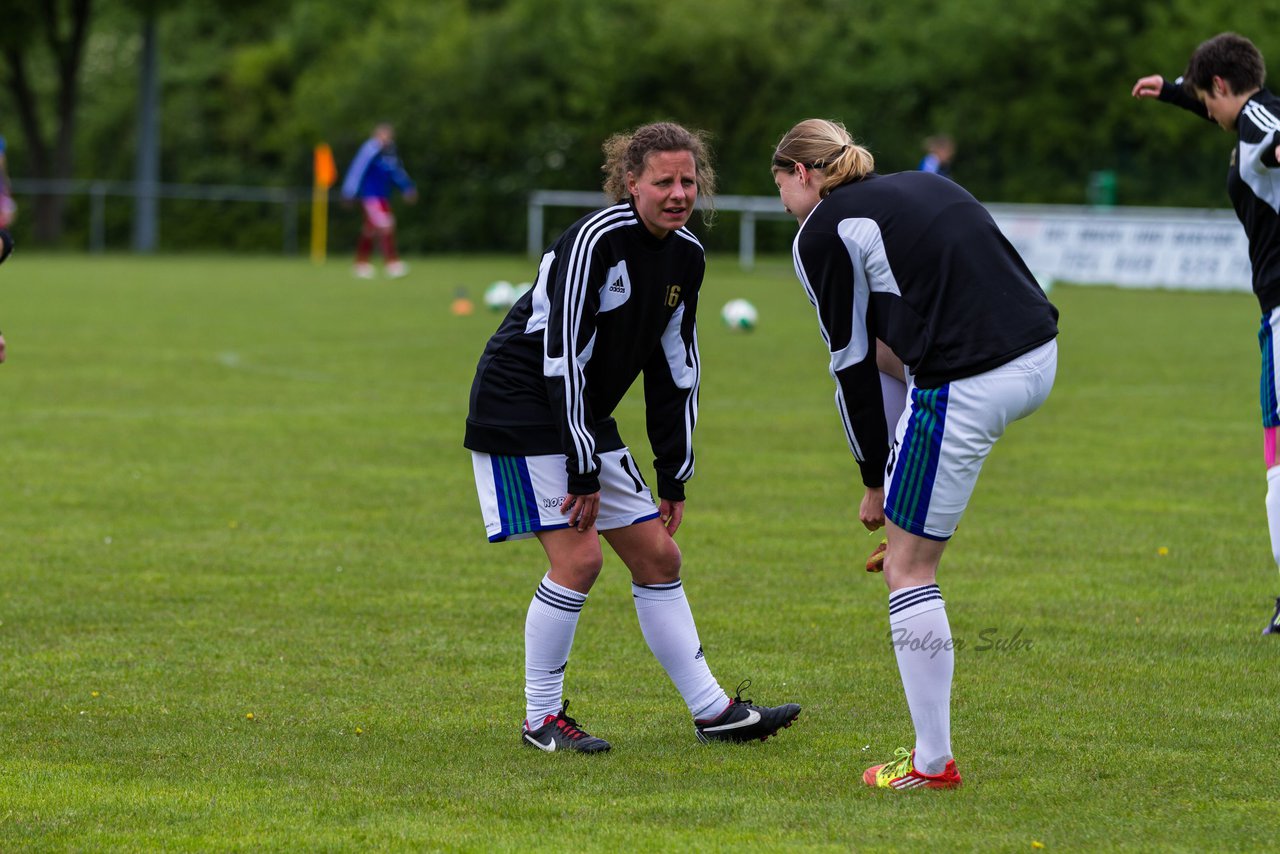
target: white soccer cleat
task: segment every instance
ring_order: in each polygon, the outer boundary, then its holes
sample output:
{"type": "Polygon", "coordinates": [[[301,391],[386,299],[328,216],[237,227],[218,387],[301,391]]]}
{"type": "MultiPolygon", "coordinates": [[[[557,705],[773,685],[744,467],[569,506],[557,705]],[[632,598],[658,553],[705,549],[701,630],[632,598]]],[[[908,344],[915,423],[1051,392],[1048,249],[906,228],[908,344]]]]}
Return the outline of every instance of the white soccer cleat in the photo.
{"type": "Polygon", "coordinates": [[[353,273],[357,278],[364,279],[373,279],[376,274],[372,265],[367,263],[357,263],[353,269],[353,273]]]}
{"type": "Polygon", "coordinates": [[[386,275],[390,278],[400,278],[406,276],[409,270],[407,265],[401,261],[396,261],[387,264],[385,270],[386,275]]]}

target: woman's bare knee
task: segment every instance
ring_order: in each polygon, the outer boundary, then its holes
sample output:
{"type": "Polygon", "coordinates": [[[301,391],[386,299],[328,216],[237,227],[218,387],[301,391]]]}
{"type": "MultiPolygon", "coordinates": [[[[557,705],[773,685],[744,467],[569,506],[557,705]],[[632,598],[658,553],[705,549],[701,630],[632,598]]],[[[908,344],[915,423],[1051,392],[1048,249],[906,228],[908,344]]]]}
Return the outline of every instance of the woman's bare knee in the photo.
{"type": "Polygon", "coordinates": [[[571,529],[563,529],[539,536],[550,563],[549,577],[556,583],[582,593],[588,593],[603,567],[603,556],[597,536],[592,532],[580,533],[571,529]]]}
{"type": "Polygon", "coordinates": [[[673,583],[679,579],[682,563],[682,555],[674,540],[668,540],[664,545],[645,555],[639,560],[632,560],[628,565],[635,583],[648,585],[673,583]]]}

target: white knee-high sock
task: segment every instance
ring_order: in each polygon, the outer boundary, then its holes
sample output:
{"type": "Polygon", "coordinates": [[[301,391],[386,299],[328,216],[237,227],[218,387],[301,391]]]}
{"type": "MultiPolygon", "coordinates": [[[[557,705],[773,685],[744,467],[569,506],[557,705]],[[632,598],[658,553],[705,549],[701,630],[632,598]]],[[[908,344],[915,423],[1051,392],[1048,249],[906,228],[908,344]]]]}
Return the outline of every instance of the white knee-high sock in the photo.
{"type": "Polygon", "coordinates": [[[530,604],[526,619],[525,634],[526,669],[525,685],[527,724],[532,729],[539,728],[547,715],[554,715],[561,709],[564,675],[580,612],[588,596],[557,584],[547,575],[541,582],[530,604]]]}
{"type": "Polygon", "coordinates": [[[1265,500],[1272,553],[1279,569],[1280,567],[1280,466],[1275,466],[1267,469],[1267,478],[1268,486],[1265,500]]]}
{"type": "Polygon", "coordinates": [[[695,719],[714,718],[729,705],[729,698],[712,675],[706,662],[692,615],[681,581],[663,585],[631,585],[638,618],[646,642],[675,685],[695,719]]]}
{"type": "Polygon", "coordinates": [[[950,730],[950,694],[954,665],[954,648],[944,602],[936,584],[899,589],[891,593],[889,600],[891,637],[916,735],[915,752],[915,767],[924,774],[940,774],[951,757],[950,730]]]}

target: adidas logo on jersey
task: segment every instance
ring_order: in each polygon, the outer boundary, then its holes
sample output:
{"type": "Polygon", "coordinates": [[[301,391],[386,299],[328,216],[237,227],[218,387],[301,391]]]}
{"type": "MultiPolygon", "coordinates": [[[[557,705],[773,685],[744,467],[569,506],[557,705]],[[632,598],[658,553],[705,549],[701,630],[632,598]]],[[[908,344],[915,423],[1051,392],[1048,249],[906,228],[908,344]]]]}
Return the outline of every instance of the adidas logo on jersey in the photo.
{"type": "Polygon", "coordinates": [[[600,286],[600,299],[599,312],[603,313],[619,308],[629,301],[632,289],[625,259],[607,271],[600,286]]]}

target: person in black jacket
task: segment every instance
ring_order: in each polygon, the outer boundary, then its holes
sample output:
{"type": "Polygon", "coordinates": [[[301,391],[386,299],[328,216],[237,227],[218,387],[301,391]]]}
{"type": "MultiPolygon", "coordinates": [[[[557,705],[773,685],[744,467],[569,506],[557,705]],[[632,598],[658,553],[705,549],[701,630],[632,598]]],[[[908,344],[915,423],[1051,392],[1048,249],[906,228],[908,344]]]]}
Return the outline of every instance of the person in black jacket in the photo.
{"type": "Polygon", "coordinates": [[[954,643],[936,578],[939,561],[962,516],[986,456],[1009,423],[1035,411],[1048,396],[1056,371],[1057,312],[984,207],[958,184],[935,174],[916,171],[878,176],[871,153],[855,143],[842,124],[811,118],[788,130],[775,149],[771,168],[783,203],[801,224],[793,245],[794,268],[816,310],[830,352],[837,407],[865,489],[858,518],[869,529],[888,528],[882,569],[889,588],[890,633],[916,733],[915,750],[899,749],[896,760],[866,769],[864,783],[889,789],[948,788],[961,784],[950,745],[950,692],[954,661],[954,643]],[[880,373],[902,364],[908,400],[896,423],[887,425],[880,373]]]}
{"type": "MultiPolygon", "coordinates": [[[[1262,312],[1259,339],[1262,352],[1261,405],[1268,487],[1265,501],[1273,556],[1280,567],[1280,467],[1277,456],[1277,432],[1280,427],[1280,374],[1275,343],[1280,334],[1280,215],[1280,98],[1265,89],[1265,64],[1261,54],[1251,41],[1235,33],[1222,33],[1202,43],[1192,54],[1185,74],[1171,83],[1158,74],[1140,78],[1131,89],[1134,98],[1156,98],[1183,108],[1238,135],[1226,178],[1228,194],[1247,235],[1252,269],[1252,286],[1262,312]]],[[[1262,634],[1280,636],[1280,597],[1276,598],[1275,609],[1262,634]]]]}
{"type": "Polygon", "coordinates": [[[611,745],[584,732],[568,714],[562,685],[578,617],[602,565],[601,535],[630,569],[634,601],[644,637],[688,705],[699,740],[745,741],[768,738],[799,715],[800,706],[760,707],[738,695],[731,700],[709,671],[681,581],[681,553],[673,538],[683,520],[686,482],[694,472],[692,437],[697,415],[700,365],[695,320],[705,263],[702,246],[686,226],[700,194],[706,199],[714,190],[714,175],[703,136],[671,123],[656,123],[606,141],[605,191],[617,203],[589,214],[570,227],[543,256],[534,288],[517,301],[483,351],[473,383],[464,444],[472,453],[476,483],[488,536],[492,542],[537,536],[551,565],[536,591],[526,617],[526,715],[521,740],[545,751],[603,752],[611,745]],[[659,500],[656,508],[638,464],[620,436],[612,412],[641,373],[659,500]]]}

